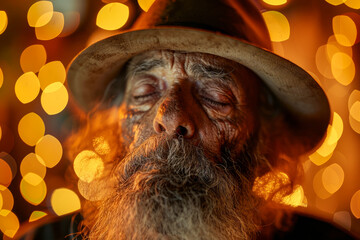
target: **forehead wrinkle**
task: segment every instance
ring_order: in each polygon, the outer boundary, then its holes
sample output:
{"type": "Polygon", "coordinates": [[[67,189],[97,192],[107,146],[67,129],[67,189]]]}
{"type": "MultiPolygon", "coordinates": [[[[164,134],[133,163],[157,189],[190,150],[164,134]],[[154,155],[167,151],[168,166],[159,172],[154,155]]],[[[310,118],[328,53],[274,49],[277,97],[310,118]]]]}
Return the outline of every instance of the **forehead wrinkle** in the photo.
{"type": "Polygon", "coordinates": [[[164,61],[162,59],[154,58],[144,58],[138,61],[132,61],[130,64],[129,69],[129,73],[133,75],[141,74],[142,73],[147,72],[157,67],[161,67],[165,65],[164,61]]]}
{"type": "Polygon", "coordinates": [[[197,78],[208,78],[220,81],[220,82],[228,84],[234,84],[234,81],[231,76],[232,71],[227,71],[223,68],[214,67],[214,66],[206,64],[198,63],[196,63],[192,65],[190,69],[193,75],[197,78]]]}

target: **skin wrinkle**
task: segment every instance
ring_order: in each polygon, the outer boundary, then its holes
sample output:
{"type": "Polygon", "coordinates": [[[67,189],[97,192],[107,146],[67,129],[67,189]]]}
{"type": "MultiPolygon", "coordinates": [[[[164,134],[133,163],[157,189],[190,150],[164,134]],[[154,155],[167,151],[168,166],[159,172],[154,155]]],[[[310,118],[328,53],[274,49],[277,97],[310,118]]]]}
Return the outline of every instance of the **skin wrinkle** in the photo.
{"type": "MultiPolygon", "coordinates": [[[[202,59],[198,62],[194,61],[194,57],[188,54],[182,53],[175,53],[167,51],[161,51],[159,52],[152,52],[143,54],[146,56],[150,56],[158,60],[158,57],[166,59],[166,62],[171,62],[167,65],[169,65],[169,70],[174,74],[179,77],[167,79],[167,75],[163,72],[165,70],[155,71],[161,67],[154,67],[150,73],[151,75],[155,74],[159,79],[159,81],[167,80],[169,83],[165,84],[175,88],[178,87],[174,84],[180,81],[189,81],[189,74],[194,74],[194,79],[199,73],[198,71],[196,74],[192,73],[187,73],[186,68],[190,70],[190,72],[192,68],[199,70],[200,63],[203,63],[205,63],[207,67],[211,63],[217,62],[212,59],[208,60],[210,58],[202,57],[196,59],[202,59]],[[198,67],[193,67],[195,63],[198,67]],[[171,81],[173,82],[173,86],[171,86],[171,81]],[[186,56],[184,61],[183,56],[186,56]]],[[[195,110],[193,109],[183,109],[183,111],[180,110],[178,105],[171,101],[164,105],[160,105],[159,113],[163,116],[171,118],[171,113],[177,112],[181,116],[182,112],[190,112],[195,110]]],[[[212,124],[217,128],[216,132],[218,133],[215,139],[218,139],[217,142],[224,142],[225,138],[234,140],[239,137],[226,137],[226,135],[229,135],[235,131],[225,131],[233,124],[222,125],[224,124],[212,124]]],[[[200,112],[203,119],[207,115],[209,120],[216,123],[220,119],[217,113],[217,110],[207,107],[205,110],[200,112]]],[[[230,116],[224,121],[238,122],[236,123],[243,122],[251,119],[245,119],[240,115],[246,115],[242,113],[235,116],[230,116]]],[[[154,112],[159,106],[156,102],[148,112],[143,112],[144,115],[151,114],[149,115],[155,114],[154,112]]],[[[233,91],[235,96],[238,100],[236,101],[246,101],[246,99],[244,100],[244,94],[240,94],[238,89],[237,92],[233,91]]],[[[227,70],[222,72],[228,72],[227,76],[234,71],[232,66],[227,66],[227,70]]],[[[240,108],[246,112],[244,104],[240,103],[235,105],[237,109],[240,108]]],[[[173,94],[174,98],[179,96],[181,94],[175,91],[176,92],[171,92],[167,95],[173,94]]],[[[239,86],[239,83],[231,84],[233,89],[237,86],[239,86]]],[[[217,75],[221,72],[217,67],[213,69],[217,69],[215,73],[217,75]]],[[[221,84],[217,84],[215,88],[221,88],[221,84]]],[[[206,83],[203,87],[211,85],[210,83],[206,83]]],[[[208,132],[212,132],[214,130],[204,129],[208,132]]],[[[197,105],[201,105],[201,100],[200,102],[196,101],[197,105]]],[[[201,138],[205,137],[203,133],[202,136],[196,136],[201,138]]],[[[144,59],[144,56],[140,56],[139,59],[144,59]]],[[[245,88],[244,86],[236,88],[239,89],[245,88]]],[[[210,145],[219,145],[214,142],[210,145]]],[[[201,79],[196,79],[197,82],[202,81],[201,79]]],[[[206,73],[208,74],[214,75],[214,72],[210,73],[206,73]]],[[[127,92],[131,89],[131,85],[127,90],[127,92]]],[[[138,62],[135,57],[134,63],[138,62]]],[[[239,142],[243,142],[245,140],[239,140],[239,142]]],[[[194,126],[198,125],[195,121],[194,126]]],[[[219,81],[217,77],[215,81],[219,81]]],[[[241,134],[233,134],[236,136],[241,134]]],[[[180,85],[185,87],[185,84],[180,85]]],[[[173,91],[175,90],[170,89],[169,91],[173,91]]],[[[209,67],[208,70],[212,70],[209,67]]],[[[161,103],[161,100],[157,101],[161,103]]],[[[142,137],[137,139],[143,139],[142,137]]],[[[205,67],[202,69],[206,69],[205,67]]],[[[202,106],[198,106],[202,108],[202,106]]],[[[243,127],[240,129],[244,129],[243,127]]]]}

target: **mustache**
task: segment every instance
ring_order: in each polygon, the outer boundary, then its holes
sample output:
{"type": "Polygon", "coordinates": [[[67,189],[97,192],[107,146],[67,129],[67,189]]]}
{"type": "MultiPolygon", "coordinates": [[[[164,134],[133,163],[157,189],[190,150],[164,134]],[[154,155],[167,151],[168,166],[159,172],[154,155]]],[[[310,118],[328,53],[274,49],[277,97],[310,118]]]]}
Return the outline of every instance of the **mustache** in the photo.
{"type": "Polygon", "coordinates": [[[194,178],[194,180],[202,180],[209,184],[215,173],[224,169],[223,161],[222,157],[205,150],[202,146],[195,145],[185,140],[182,136],[176,137],[166,137],[162,135],[150,137],[126,156],[122,160],[115,168],[114,171],[115,176],[118,176],[120,182],[126,182],[137,173],[153,173],[159,175],[164,174],[171,175],[175,177],[181,177],[187,180],[194,178]]]}

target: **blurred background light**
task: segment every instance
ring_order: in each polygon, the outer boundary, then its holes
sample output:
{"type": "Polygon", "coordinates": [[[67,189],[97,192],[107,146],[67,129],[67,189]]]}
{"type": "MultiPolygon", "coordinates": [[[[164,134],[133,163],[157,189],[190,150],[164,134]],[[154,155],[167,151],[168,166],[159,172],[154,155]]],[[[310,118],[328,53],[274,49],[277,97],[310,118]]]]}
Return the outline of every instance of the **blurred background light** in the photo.
{"type": "Polygon", "coordinates": [[[315,152],[310,155],[309,154],[309,159],[315,164],[318,166],[322,165],[330,159],[336,147],[338,142],[342,135],[343,131],[343,123],[342,119],[338,113],[334,111],[332,122],[328,127],[325,139],[321,145],[315,152]]]}
{"type": "Polygon", "coordinates": [[[339,44],[335,37],[335,35],[331,35],[328,39],[327,42],[326,47],[327,45],[327,57],[329,61],[330,62],[333,57],[336,53],[341,52],[346,54],[352,57],[353,55],[352,47],[342,46],[344,45],[339,44]]]}
{"type": "Polygon", "coordinates": [[[129,7],[124,4],[120,3],[110,3],[105,5],[105,6],[101,8],[97,15],[96,21],[96,25],[101,28],[107,30],[116,30],[124,26],[127,21],[129,17],[129,7]]]}
{"type": "Polygon", "coordinates": [[[335,54],[334,55],[331,61],[331,67],[332,73],[335,79],[340,83],[345,86],[349,85],[353,80],[355,76],[356,70],[355,65],[351,57],[345,53],[339,52],[335,54]]]}
{"type": "Polygon", "coordinates": [[[40,204],[45,198],[47,193],[47,189],[46,184],[43,179],[39,176],[33,173],[29,173],[21,180],[20,185],[20,190],[21,194],[26,201],[35,206],[40,204]]]}
{"type": "Polygon", "coordinates": [[[327,2],[335,6],[339,5],[345,2],[347,0],[324,0],[327,2]]]}
{"type": "Polygon", "coordinates": [[[80,200],[76,193],[69,189],[65,188],[60,188],[55,190],[51,196],[51,206],[54,212],[59,216],[74,212],[80,209],[81,205],[80,200]]]}
{"type": "Polygon", "coordinates": [[[36,98],[40,91],[40,85],[38,77],[32,72],[27,72],[25,73],[19,77],[15,84],[15,93],[20,102],[24,104],[31,102],[36,98]]]}
{"type": "Polygon", "coordinates": [[[28,173],[33,173],[40,177],[40,178],[44,179],[44,178],[46,174],[46,167],[44,162],[42,158],[34,153],[29,153],[29,154],[25,156],[20,165],[20,172],[23,177],[27,176],[28,173]]]}
{"type": "Polygon", "coordinates": [[[64,15],[60,12],[53,12],[53,14],[50,21],[45,25],[40,27],[36,27],[35,30],[36,38],[39,40],[50,40],[55,38],[60,35],[64,27],[64,15]]]}
{"type": "Polygon", "coordinates": [[[333,30],[335,37],[339,44],[343,45],[344,46],[350,47],[354,45],[357,38],[357,29],[356,25],[352,19],[348,16],[344,15],[338,15],[333,18],[332,22],[333,30]]]}
{"type": "Polygon", "coordinates": [[[29,26],[34,27],[41,27],[49,23],[53,15],[53,5],[51,1],[37,1],[30,7],[27,14],[27,18],[29,26]]]}
{"type": "Polygon", "coordinates": [[[46,214],[48,213],[46,213],[42,211],[33,211],[30,216],[29,218],[29,222],[33,222],[38,220],[48,215],[46,214]]]}
{"type": "Polygon", "coordinates": [[[0,193],[2,196],[3,202],[2,209],[11,211],[13,209],[14,203],[14,199],[12,194],[10,190],[6,187],[2,185],[0,185],[0,193]]]}
{"type": "Polygon", "coordinates": [[[18,217],[12,212],[8,210],[4,209],[3,209],[1,210],[0,211],[0,229],[4,234],[5,235],[11,238],[14,237],[20,226],[20,223],[18,217]]]}
{"type": "Polygon", "coordinates": [[[94,152],[89,150],[85,150],[81,152],[76,156],[76,157],[73,164],[74,170],[76,174],[81,180],[89,183],[90,182],[101,177],[103,173],[104,167],[103,159],[94,152]]]}
{"type": "Polygon", "coordinates": [[[44,136],[45,130],[45,125],[43,121],[40,116],[33,112],[31,112],[24,116],[20,121],[18,125],[18,129],[19,135],[23,142],[30,146],[35,146],[37,141],[42,137],[44,136]]]}
{"type": "Polygon", "coordinates": [[[279,6],[283,5],[287,3],[287,0],[263,0],[264,3],[275,6],[279,6]]]}
{"type": "Polygon", "coordinates": [[[11,173],[12,177],[13,180],[17,173],[17,164],[14,158],[10,155],[5,152],[1,152],[0,155],[0,159],[6,162],[7,164],[10,167],[12,174],[11,173]]]}
{"type": "Polygon", "coordinates": [[[282,198],[281,203],[289,206],[296,207],[303,206],[301,207],[306,207],[307,205],[306,197],[305,197],[303,188],[299,185],[298,185],[294,187],[294,191],[289,195],[286,196],[282,198]]]}
{"type": "Polygon", "coordinates": [[[58,164],[62,157],[63,151],[62,146],[58,139],[51,135],[46,135],[40,139],[36,144],[35,149],[35,153],[42,158],[46,167],[51,168],[52,168],[58,164]]]}
{"type": "Polygon", "coordinates": [[[345,229],[349,231],[351,230],[351,216],[349,212],[347,211],[338,211],[340,212],[335,212],[333,216],[333,221],[345,229]]]}
{"type": "Polygon", "coordinates": [[[357,121],[359,121],[360,123],[360,101],[356,101],[351,107],[350,112],[351,117],[357,121]]]}
{"type": "Polygon", "coordinates": [[[350,204],[350,208],[352,213],[355,217],[355,218],[359,219],[360,217],[360,190],[357,190],[359,191],[355,192],[351,199],[350,204]]]}
{"type": "Polygon", "coordinates": [[[360,9],[360,1],[358,0],[347,0],[345,1],[345,5],[346,5],[351,8],[356,9],[360,9]]]}
{"type": "Polygon", "coordinates": [[[105,140],[103,136],[99,137],[97,137],[93,139],[93,146],[96,152],[100,155],[105,155],[109,153],[111,149],[110,148],[109,143],[105,140]]]}
{"type": "Polygon", "coordinates": [[[277,11],[267,11],[262,13],[263,16],[266,24],[268,28],[270,35],[271,41],[276,42],[281,42],[289,39],[290,35],[290,26],[286,16],[281,13],[277,11]]]}
{"type": "Polygon", "coordinates": [[[333,79],[333,76],[331,70],[331,59],[329,59],[328,52],[328,48],[326,44],[324,45],[322,45],[317,49],[315,58],[316,62],[316,66],[318,70],[324,77],[329,79],[333,79]]]}
{"type": "Polygon", "coordinates": [[[4,77],[1,67],[0,69],[0,89],[2,87],[4,79],[4,77]]]}
{"type": "Polygon", "coordinates": [[[100,179],[96,179],[90,182],[86,182],[79,179],[78,182],[78,189],[80,194],[86,199],[90,201],[97,201],[101,200],[105,198],[107,193],[107,192],[103,190],[112,186],[111,185],[108,180],[100,179]]]}
{"type": "Polygon", "coordinates": [[[35,44],[25,48],[20,57],[20,65],[24,73],[25,72],[32,72],[37,73],[44,64],[46,63],[47,55],[46,51],[43,45],[39,44],[35,44]]]}
{"type": "Polygon", "coordinates": [[[313,179],[313,189],[316,195],[321,199],[326,199],[330,197],[331,195],[325,188],[323,184],[323,173],[325,169],[326,168],[322,168],[316,173],[313,179]]]}
{"type": "Polygon", "coordinates": [[[331,194],[333,194],[340,189],[344,181],[344,177],[345,175],[343,170],[339,164],[335,163],[325,168],[322,174],[322,180],[325,190],[331,194]]]}
{"type": "Polygon", "coordinates": [[[138,0],[138,3],[140,7],[143,11],[147,12],[152,5],[155,1],[156,0],[138,0]]]}
{"type": "MultiPolygon", "coordinates": [[[[9,186],[13,178],[12,171],[8,163],[4,160],[0,158],[0,184],[7,187],[9,186]]],[[[0,208],[1,210],[1,206],[0,208]]]]}
{"type": "Polygon", "coordinates": [[[38,76],[40,83],[41,89],[43,90],[49,85],[56,82],[64,83],[66,78],[66,71],[64,66],[61,61],[53,61],[44,65],[40,70],[38,76]]]}
{"type": "Polygon", "coordinates": [[[8,19],[7,15],[5,11],[0,11],[0,35],[6,30],[8,23],[8,19]]]}
{"type": "Polygon", "coordinates": [[[42,93],[41,98],[41,104],[45,112],[50,115],[54,115],[59,113],[66,107],[69,98],[67,90],[63,84],[59,82],[55,82],[47,86],[42,93]]]}

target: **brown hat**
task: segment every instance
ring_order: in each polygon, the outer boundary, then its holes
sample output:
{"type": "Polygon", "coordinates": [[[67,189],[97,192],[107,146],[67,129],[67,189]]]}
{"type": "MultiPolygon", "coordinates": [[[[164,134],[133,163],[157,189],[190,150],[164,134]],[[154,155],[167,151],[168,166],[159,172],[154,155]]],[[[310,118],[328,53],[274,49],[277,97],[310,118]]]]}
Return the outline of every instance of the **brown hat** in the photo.
{"type": "Polygon", "coordinates": [[[275,95],[279,103],[285,109],[287,117],[296,131],[291,136],[299,134],[299,140],[307,143],[306,151],[316,146],[323,137],[330,119],[330,113],[329,104],[326,96],[314,79],[305,71],[291,62],[270,52],[271,44],[265,23],[259,11],[249,0],[157,0],[147,13],[143,13],[136,21],[133,28],[128,31],[97,42],[83,51],[74,59],[69,68],[67,77],[70,90],[80,106],[86,111],[92,109],[101,99],[109,82],[115,77],[126,62],[135,55],[150,50],[170,50],[213,54],[239,63],[252,70],[275,95]]]}

